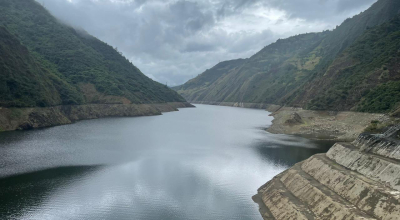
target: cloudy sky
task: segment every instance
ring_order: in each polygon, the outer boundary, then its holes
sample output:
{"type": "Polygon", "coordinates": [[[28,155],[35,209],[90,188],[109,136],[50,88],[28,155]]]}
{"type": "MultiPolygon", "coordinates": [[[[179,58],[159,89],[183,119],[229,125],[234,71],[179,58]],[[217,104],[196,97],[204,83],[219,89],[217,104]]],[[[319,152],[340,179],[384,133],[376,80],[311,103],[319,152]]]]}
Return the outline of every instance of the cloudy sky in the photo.
{"type": "Polygon", "coordinates": [[[279,39],[302,33],[321,31],[334,28],[344,20],[365,10],[377,0],[36,0],[45,6],[52,14],[73,26],[83,28],[92,35],[115,47],[136,65],[145,74],[155,80],[172,86],[181,84],[215,65],[220,61],[239,58],[248,58],[265,46],[279,39]]]}

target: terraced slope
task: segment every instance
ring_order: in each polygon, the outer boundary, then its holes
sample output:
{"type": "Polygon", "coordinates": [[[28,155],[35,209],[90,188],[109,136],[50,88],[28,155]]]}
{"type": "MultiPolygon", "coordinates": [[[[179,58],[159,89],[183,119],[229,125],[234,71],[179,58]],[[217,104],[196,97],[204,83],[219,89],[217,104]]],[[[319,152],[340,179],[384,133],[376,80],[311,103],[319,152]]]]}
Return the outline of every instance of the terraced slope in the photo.
{"type": "Polygon", "coordinates": [[[261,213],[265,219],[277,219],[281,220],[292,219],[365,219],[394,220],[400,218],[400,141],[391,138],[389,134],[376,136],[368,135],[362,135],[352,143],[336,143],[327,154],[321,154],[313,156],[307,160],[299,163],[275,177],[259,189],[255,198],[259,201],[261,213]]]}

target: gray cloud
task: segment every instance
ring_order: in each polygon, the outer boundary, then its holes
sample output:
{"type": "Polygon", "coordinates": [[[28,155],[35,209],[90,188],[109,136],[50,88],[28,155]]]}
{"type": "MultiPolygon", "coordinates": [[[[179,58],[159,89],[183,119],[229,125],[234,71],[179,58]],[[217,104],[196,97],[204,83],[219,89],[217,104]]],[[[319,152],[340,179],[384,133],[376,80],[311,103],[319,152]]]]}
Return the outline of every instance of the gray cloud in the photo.
{"type": "Polygon", "coordinates": [[[375,2],[377,1],[375,0],[354,0],[350,1],[346,0],[339,0],[337,7],[337,11],[342,12],[354,10],[358,11],[361,8],[367,9],[365,8],[367,8],[375,2]]]}
{"type": "Polygon", "coordinates": [[[274,7],[287,11],[291,18],[300,18],[305,19],[309,21],[316,20],[321,20],[329,22],[339,22],[343,20],[343,16],[350,16],[360,12],[366,9],[373,4],[377,0],[304,0],[300,1],[296,0],[287,0],[283,1],[279,0],[270,0],[265,2],[265,6],[274,7]]]}
{"type": "Polygon", "coordinates": [[[319,31],[333,28],[347,18],[359,13],[369,7],[375,0],[237,0],[36,0],[41,3],[53,14],[61,20],[76,27],[81,27],[91,34],[115,47],[120,51],[148,76],[162,83],[173,85],[181,84],[219,62],[224,60],[249,57],[267,45],[278,39],[301,33],[319,31]]]}
{"type": "Polygon", "coordinates": [[[210,44],[204,43],[206,44],[195,42],[188,42],[185,47],[181,52],[197,52],[214,51],[219,46],[217,45],[210,44]]]}

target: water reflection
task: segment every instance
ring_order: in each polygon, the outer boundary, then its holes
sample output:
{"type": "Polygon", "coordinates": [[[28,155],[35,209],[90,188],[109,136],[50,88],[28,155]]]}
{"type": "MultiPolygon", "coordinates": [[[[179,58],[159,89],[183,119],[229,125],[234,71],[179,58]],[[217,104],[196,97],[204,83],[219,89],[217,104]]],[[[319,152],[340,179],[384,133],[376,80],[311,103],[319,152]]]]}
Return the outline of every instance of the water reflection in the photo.
{"type": "MultiPolygon", "coordinates": [[[[300,161],[306,160],[308,158],[312,155],[320,153],[324,153],[328,151],[331,146],[336,142],[332,141],[317,141],[307,140],[308,143],[305,143],[299,146],[298,142],[293,142],[292,143],[293,139],[286,139],[289,141],[285,143],[277,143],[263,142],[256,144],[255,148],[260,155],[267,161],[271,161],[275,164],[278,164],[285,167],[289,167],[300,161]]],[[[295,137],[296,140],[300,137],[295,137]]]]}
{"type": "Polygon", "coordinates": [[[91,172],[98,170],[102,166],[78,166],[74,167],[65,167],[53,168],[30,173],[8,177],[0,179],[0,196],[1,200],[0,211],[0,219],[12,218],[17,219],[27,210],[32,209],[32,207],[40,207],[45,199],[47,195],[51,194],[54,189],[61,188],[67,184],[83,177],[91,172]]]}
{"type": "Polygon", "coordinates": [[[0,134],[0,195],[2,199],[0,203],[1,219],[55,220],[60,219],[114,219],[118,220],[135,219],[261,219],[257,206],[251,199],[257,188],[289,166],[314,154],[327,151],[326,144],[310,141],[300,137],[270,134],[259,128],[268,126],[272,119],[267,112],[260,110],[198,105],[196,109],[182,109],[178,112],[168,113],[162,116],[131,118],[111,118],[79,122],[74,124],[24,132],[10,132],[0,134]]]}

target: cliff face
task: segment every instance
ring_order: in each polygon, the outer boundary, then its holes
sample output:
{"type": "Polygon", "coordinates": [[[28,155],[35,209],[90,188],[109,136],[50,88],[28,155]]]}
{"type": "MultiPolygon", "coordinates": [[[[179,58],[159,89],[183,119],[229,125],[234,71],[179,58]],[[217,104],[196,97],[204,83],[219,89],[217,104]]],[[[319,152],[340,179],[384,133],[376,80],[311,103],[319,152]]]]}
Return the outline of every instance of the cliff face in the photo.
{"type": "Polygon", "coordinates": [[[376,219],[400,219],[400,142],[392,137],[398,131],[400,127],[395,127],[382,135],[373,135],[363,134],[357,139],[351,143],[336,143],[327,154],[319,154],[299,163],[275,177],[260,188],[254,199],[260,206],[260,211],[264,219],[376,219]]]}
{"type": "Polygon", "coordinates": [[[134,116],[144,116],[159,115],[163,112],[167,112],[176,111],[180,108],[189,107],[194,107],[190,104],[185,102],[170,102],[172,103],[150,104],[99,104],[77,105],[61,106],[38,108],[0,108],[0,131],[22,130],[34,128],[47,127],[58,125],[69,124],[79,120],[92,119],[107,117],[134,116]]]}

